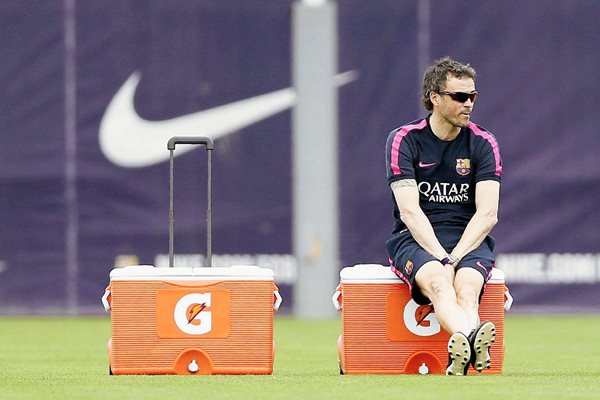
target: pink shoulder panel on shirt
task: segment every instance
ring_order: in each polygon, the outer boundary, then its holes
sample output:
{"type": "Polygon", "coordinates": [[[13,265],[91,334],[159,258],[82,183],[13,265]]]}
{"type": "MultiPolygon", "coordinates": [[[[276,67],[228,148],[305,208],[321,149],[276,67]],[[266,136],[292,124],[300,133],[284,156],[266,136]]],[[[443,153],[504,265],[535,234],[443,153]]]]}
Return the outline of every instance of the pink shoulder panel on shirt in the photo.
{"type": "Polygon", "coordinates": [[[397,175],[401,173],[399,162],[399,151],[401,142],[405,136],[409,134],[411,131],[424,128],[427,124],[427,120],[423,119],[420,123],[411,125],[407,125],[402,127],[396,131],[392,144],[390,157],[391,163],[391,168],[394,175],[397,175]]]}
{"type": "Polygon", "coordinates": [[[500,158],[499,147],[497,142],[493,135],[479,128],[475,123],[469,121],[469,127],[475,134],[475,135],[479,136],[483,138],[490,143],[493,153],[495,161],[495,175],[500,176],[502,172],[502,167],[500,158]]]}

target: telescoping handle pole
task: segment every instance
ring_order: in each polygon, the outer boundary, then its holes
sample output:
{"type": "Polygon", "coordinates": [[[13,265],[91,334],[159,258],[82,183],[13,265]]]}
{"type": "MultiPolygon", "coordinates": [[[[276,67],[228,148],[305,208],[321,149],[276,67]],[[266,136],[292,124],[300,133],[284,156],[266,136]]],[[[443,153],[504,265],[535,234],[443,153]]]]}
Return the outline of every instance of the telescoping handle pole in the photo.
{"type": "Polygon", "coordinates": [[[212,207],[211,200],[212,197],[211,192],[212,179],[211,178],[212,150],[214,149],[214,143],[210,137],[172,137],[168,142],[167,147],[170,152],[169,197],[169,267],[174,267],[174,203],[173,199],[174,183],[173,175],[174,165],[174,152],[176,144],[180,144],[205,145],[207,152],[208,161],[207,166],[207,255],[207,266],[212,267],[212,261],[211,212],[212,207]]]}

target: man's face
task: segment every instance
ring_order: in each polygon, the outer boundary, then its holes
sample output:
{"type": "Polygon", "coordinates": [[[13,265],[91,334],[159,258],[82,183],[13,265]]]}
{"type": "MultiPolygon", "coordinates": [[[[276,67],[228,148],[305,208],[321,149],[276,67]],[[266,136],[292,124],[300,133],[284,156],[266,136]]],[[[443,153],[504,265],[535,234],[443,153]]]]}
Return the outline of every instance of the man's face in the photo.
{"type": "MultiPolygon", "coordinates": [[[[434,113],[437,112],[450,124],[457,127],[467,127],[472,113],[475,98],[471,99],[469,98],[464,101],[453,99],[452,95],[441,93],[436,93],[437,104],[434,108],[434,113]]],[[[476,93],[475,83],[473,79],[465,77],[460,79],[449,74],[445,89],[441,92],[456,93],[476,93]]]]}

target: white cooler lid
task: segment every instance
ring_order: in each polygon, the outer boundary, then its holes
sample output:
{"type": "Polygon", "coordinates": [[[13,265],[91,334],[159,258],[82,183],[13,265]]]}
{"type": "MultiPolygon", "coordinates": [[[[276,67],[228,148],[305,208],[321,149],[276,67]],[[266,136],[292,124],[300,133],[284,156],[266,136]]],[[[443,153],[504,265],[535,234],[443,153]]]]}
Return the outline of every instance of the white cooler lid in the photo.
{"type": "MultiPolygon", "coordinates": [[[[403,283],[391,270],[390,266],[384,266],[380,264],[358,264],[351,267],[345,267],[340,272],[340,277],[341,283],[403,283]]],[[[497,268],[493,268],[491,277],[488,283],[504,283],[504,275],[503,271],[497,268]]]]}
{"type": "Polygon", "coordinates": [[[192,268],[186,267],[155,267],[151,265],[136,265],[119,268],[114,268],[110,273],[110,280],[163,280],[167,279],[180,280],[265,280],[274,281],[274,273],[271,269],[252,265],[235,265],[228,267],[196,267],[192,268]]]}

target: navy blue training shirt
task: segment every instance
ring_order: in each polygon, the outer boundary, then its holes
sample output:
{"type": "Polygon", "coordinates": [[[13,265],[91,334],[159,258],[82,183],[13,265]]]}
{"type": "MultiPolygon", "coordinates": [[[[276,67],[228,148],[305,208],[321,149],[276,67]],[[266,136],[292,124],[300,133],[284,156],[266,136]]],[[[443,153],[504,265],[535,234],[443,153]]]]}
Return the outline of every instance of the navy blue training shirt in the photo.
{"type": "MultiPolygon", "coordinates": [[[[462,128],[455,140],[447,141],[439,139],[430,129],[429,116],[396,129],[389,134],[386,145],[386,161],[388,184],[401,179],[415,179],[418,187],[421,207],[433,226],[442,224],[466,226],[475,212],[475,183],[486,180],[501,181],[502,165],[498,144],[493,134],[470,121],[468,127],[462,128]]],[[[406,228],[400,217],[398,208],[394,199],[394,215],[396,220],[393,234],[406,228]]]]}

